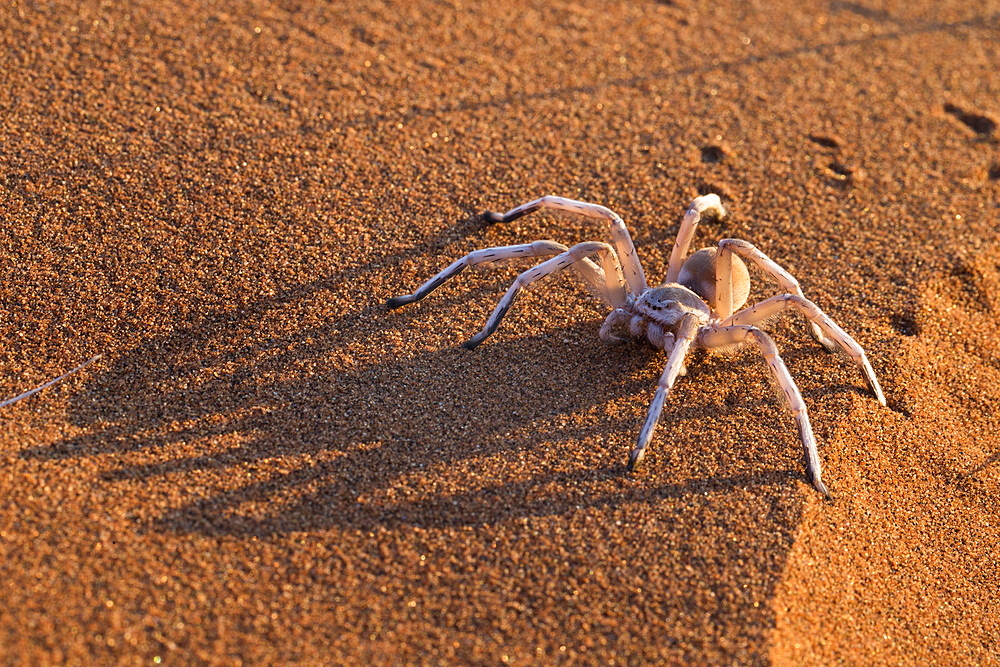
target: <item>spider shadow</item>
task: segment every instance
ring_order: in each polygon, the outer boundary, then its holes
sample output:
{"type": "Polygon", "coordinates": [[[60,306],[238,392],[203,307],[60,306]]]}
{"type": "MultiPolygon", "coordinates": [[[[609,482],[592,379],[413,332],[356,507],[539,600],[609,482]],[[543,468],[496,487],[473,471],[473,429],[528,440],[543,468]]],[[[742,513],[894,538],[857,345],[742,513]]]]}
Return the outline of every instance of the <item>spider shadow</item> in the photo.
{"type": "MultiPolygon", "coordinates": [[[[332,378],[314,373],[282,374],[284,368],[308,363],[323,368],[325,359],[387,331],[405,330],[419,313],[414,309],[390,312],[380,303],[369,304],[327,324],[299,327],[275,334],[267,325],[306,298],[317,298],[339,285],[339,275],[296,286],[241,308],[207,313],[195,323],[147,341],[126,352],[108,356],[108,365],[90,376],[91,390],[75,400],[70,417],[74,425],[88,430],[84,435],[21,451],[22,458],[53,461],[106,455],[155,454],[156,462],[128,463],[106,470],[102,477],[107,482],[144,481],[178,473],[230,469],[276,456],[275,443],[281,443],[280,457],[353,450],[360,441],[385,443],[371,451],[357,450],[350,457],[358,470],[380,471],[374,486],[389,485],[394,478],[441,458],[436,441],[455,440],[448,426],[418,432],[409,426],[413,414],[425,413],[443,401],[455,406],[445,414],[458,427],[483,426],[470,406],[495,399],[496,390],[506,394],[504,410],[491,421],[485,435],[522,428],[531,420],[543,417],[518,390],[514,378],[498,384],[492,368],[502,356],[508,379],[529,374],[534,365],[523,356],[543,356],[553,345],[547,334],[496,341],[476,352],[448,347],[416,354],[411,359],[390,359],[332,378]],[[439,375],[460,360],[469,383],[456,380],[448,394],[431,396],[414,393],[409,401],[385,403],[372,410],[371,396],[385,395],[401,385],[418,389],[423,379],[439,375]],[[194,439],[206,444],[235,435],[240,444],[221,453],[170,457],[169,450],[194,439]]],[[[308,483],[334,473],[321,466],[302,468],[262,486],[250,484],[245,495],[308,483]]],[[[563,380],[581,384],[598,369],[599,360],[587,366],[566,366],[563,380]]],[[[574,409],[578,397],[565,395],[549,412],[556,415],[574,409]]],[[[497,438],[478,452],[494,453],[508,447],[497,438]]],[[[587,322],[571,326],[581,337],[596,324],[587,322]]],[[[637,383],[621,382],[621,391],[635,391],[637,383]]],[[[370,266],[384,270],[385,262],[373,260],[370,266]]],[[[580,434],[571,430],[559,439],[570,439],[580,434]]],[[[470,456],[457,450],[455,460],[470,456]]],[[[513,447],[531,446],[527,440],[513,447]]]]}
{"type": "MultiPolygon", "coordinates": [[[[500,334],[475,351],[447,347],[360,366],[330,378],[331,358],[389,331],[405,330],[420,313],[418,308],[389,312],[380,304],[367,305],[330,322],[274,330],[272,323],[282,320],[304,300],[319,298],[339,284],[339,275],[295,286],[236,310],[220,310],[114,357],[89,383],[95,388],[74,404],[71,419],[85,434],[21,452],[23,458],[55,460],[112,455],[122,463],[104,470],[102,482],[140,486],[167,477],[231,478],[236,471],[251,471],[248,483],[190,499],[144,529],[221,534],[273,534],[338,527],[366,530],[376,525],[409,523],[429,527],[564,513],[572,505],[552,496],[543,502],[528,499],[553,484],[626,485],[599,490],[586,504],[594,508],[687,495],[708,488],[716,492],[747,485],[773,485],[799,475],[786,471],[708,479],[640,488],[629,487],[623,463],[664,359],[641,344],[606,347],[595,338],[600,319],[569,324],[558,332],[585,341],[583,351],[544,332],[523,338],[500,334]],[[570,447],[596,433],[616,434],[612,461],[582,471],[562,469],[499,486],[460,490],[444,499],[424,498],[410,505],[358,503],[358,498],[383,495],[406,476],[471,465],[477,460],[537,453],[540,447],[570,447]],[[632,396],[643,396],[636,418],[601,416],[582,426],[547,427],[544,423],[632,396]],[[270,498],[293,497],[280,512],[254,518],[239,511],[241,506],[270,498]],[[252,471],[277,457],[286,462],[287,472],[254,476],[252,471]],[[538,375],[536,359],[550,358],[559,375],[538,375]],[[521,377],[532,377],[531,391],[524,391],[521,377]],[[303,511],[318,506],[331,509],[322,513],[303,511]],[[477,432],[475,443],[461,434],[477,432]],[[421,390],[426,384],[436,387],[433,394],[421,390]],[[451,377],[445,383],[433,381],[443,374],[451,377]],[[532,396],[545,395],[543,408],[532,396]],[[441,510],[446,501],[456,514],[441,510]]],[[[670,405],[671,419],[725,418],[726,406],[684,408],[680,403],[670,405]]]]}
{"type": "MultiPolygon", "coordinates": [[[[667,463],[630,476],[624,466],[665,359],[663,354],[639,344],[607,347],[596,338],[599,316],[524,336],[507,327],[475,351],[432,344],[405,356],[371,355],[351,364],[351,352],[393,332],[411,330],[429,311],[456,305],[443,294],[439,302],[388,313],[380,302],[357,306],[331,322],[311,319],[302,304],[325,298],[344,283],[338,276],[299,285],[236,310],[222,310],[110,358],[72,403],[70,417],[83,435],[21,452],[24,457],[59,464],[71,459],[92,458],[103,471],[89,484],[114,488],[122,503],[157,509],[135,515],[136,531],[182,540],[191,535],[244,543],[263,538],[286,544],[288,536],[307,534],[335,544],[367,574],[379,577],[381,563],[368,560],[368,551],[389,544],[390,551],[416,548],[427,534],[436,541],[438,557],[459,561],[504,535],[518,536],[514,548],[532,573],[512,589],[513,596],[530,600],[542,582],[562,595],[561,559],[586,562],[586,568],[658,583],[653,601],[635,601],[612,612],[662,616],[669,632],[687,632],[690,609],[712,615],[722,633],[748,645],[759,645],[758,630],[774,623],[769,605],[750,602],[772,599],[800,520],[803,498],[791,488],[803,477],[797,467],[770,470],[731,451],[720,475],[702,466],[715,449],[709,423],[729,417],[732,408],[718,402],[700,406],[685,393],[712,382],[713,367],[694,360],[661,428],[662,437],[682,437],[692,443],[682,454],[659,458],[667,463]],[[567,528],[579,543],[540,545],[534,530],[567,528]],[[746,597],[727,598],[733,573],[752,584],[746,597]],[[733,525],[753,526],[753,540],[738,544],[730,537],[733,525]],[[595,554],[593,543],[624,539],[624,545],[595,554]],[[659,552],[672,544],[670,559],[659,552]]],[[[481,561],[471,573],[446,574],[441,586],[489,587],[478,574],[481,561]]],[[[782,415],[761,400],[761,418],[779,420],[782,415]]],[[[587,587],[583,593],[596,605],[607,592],[587,587]]],[[[403,585],[416,585],[421,575],[415,571],[403,585]]]]}
{"type": "MultiPolygon", "coordinates": [[[[677,483],[646,484],[628,475],[624,463],[592,468],[538,474],[523,480],[483,486],[401,502],[365,502],[360,499],[368,489],[347,484],[344,480],[355,479],[366,459],[351,462],[347,468],[334,464],[308,473],[308,480],[300,473],[281,479],[243,487],[231,493],[200,499],[170,511],[155,522],[155,529],[183,533],[197,525],[200,533],[219,536],[228,535],[266,537],[297,531],[327,530],[334,527],[367,532],[377,529],[393,530],[410,527],[433,530],[504,525],[520,519],[564,518],[582,510],[607,511],[634,504],[656,505],[665,500],[676,500],[709,495],[727,498],[734,490],[752,488],[776,490],[803,476],[791,470],[776,470],[722,477],[705,477],[677,483]],[[300,485],[321,478],[330,481],[317,490],[303,495],[277,513],[262,512],[254,516],[219,513],[219,509],[236,508],[272,493],[284,485],[300,485]],[[315,507],[329,508],[330,516],[316,521],[315,507]],[[556,487],[573,489],[572,495],[553,495],[550,490],[556,487]]],[[[420,469],[416,466],[392,471],[400,474],[420,469]]],[[[517,452],[521,447],[514,447],[501,453],[517,452]]],[[[371,459],[383,462],[384,456],[371,459]]]]}

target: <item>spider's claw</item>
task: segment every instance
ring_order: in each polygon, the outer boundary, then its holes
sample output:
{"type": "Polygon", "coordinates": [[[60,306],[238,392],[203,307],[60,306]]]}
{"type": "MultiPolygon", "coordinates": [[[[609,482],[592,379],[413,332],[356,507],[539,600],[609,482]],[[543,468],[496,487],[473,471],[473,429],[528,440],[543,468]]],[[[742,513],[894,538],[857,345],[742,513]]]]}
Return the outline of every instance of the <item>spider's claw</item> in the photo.
{"type": "Polygon", "coordinates": [[[500,213],[488,211],[482,212],[482,219],[487,223],[496,223],[504,221],[504,215],[500,213]]]}
{"type": "Polygon", "coordinates": [[[637,447],[630,454],[627,466],[627,472],[635,472],[644,458],[646,449],[637,447]]]}
{"type": "Polygon", "coordinates": [[[486,336],[481,336],[477,334],[477,335],[462,343],[461,342],[461,347],[468,350],[472,350],[476,348],[483,340],[486,336]]]}
{"type": "Polygon", "coordinates": [[[832,501],[833,497],[826,485],[819,479],[813,478],[810,474],[809,480],[812,485],[818,492],[822,494],[827,501],[832,501]]]}

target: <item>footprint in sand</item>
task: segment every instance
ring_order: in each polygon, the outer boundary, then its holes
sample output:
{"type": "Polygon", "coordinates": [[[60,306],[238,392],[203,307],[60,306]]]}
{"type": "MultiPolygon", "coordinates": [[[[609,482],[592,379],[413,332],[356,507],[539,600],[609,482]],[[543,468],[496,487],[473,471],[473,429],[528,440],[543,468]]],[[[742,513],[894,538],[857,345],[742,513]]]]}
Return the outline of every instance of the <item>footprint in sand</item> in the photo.
{"type": "MultiPolygon", "coordinates": [[[[999,123],[987,114],[967,110],[947,102],[942,109],[970,131],[973,141],[994,144],[1000,143],[999,123]]],[[[967,186],[976,189],[985,185],[1000,181],[1000,155],[985,164],[981,164],[975,167],[965,182],[967,186]]]]}
{"type": "Polygon", "coordinates": [[[807,138],[813,143],[825,150],[825,155],[821,155],[815,163],[818,170],[825,178],[835,184],[844,186],[852,184],[863,179],[866,174],[864,170],[852,166],[842,159],[831,159],[841,152],[845,144],[844,140],[835,135],[811,134],[807,138]]]}
{"type": "Polygon", "coordinates": [[[952,116],[975,133],[977,139],[988,141],[996,140],[996,132],[999,124],[989,116],[979,113],[966,110],[947,102],[944,106],[944,111],[952,116]]]}

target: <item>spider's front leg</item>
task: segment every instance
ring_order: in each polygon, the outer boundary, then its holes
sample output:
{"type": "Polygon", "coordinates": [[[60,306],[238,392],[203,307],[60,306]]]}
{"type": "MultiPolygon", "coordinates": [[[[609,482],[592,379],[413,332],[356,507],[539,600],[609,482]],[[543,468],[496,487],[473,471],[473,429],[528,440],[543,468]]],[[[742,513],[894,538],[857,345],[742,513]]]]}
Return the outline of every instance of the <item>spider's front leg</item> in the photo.
{"type": "Polygon", "coordinates": [[[752,325],[764,320],[787,308],[796,308],[816,326],[846,354],[852,359],[859,368],[867,385],[881,405],[886,406],[886,400],[874,371],[862,347],[817,306],[807,299],[793,294],[776,295],[740,311],[723,322],[723,326],[734,325],[752,325]]]}
{"type": "MultiPolygon", "coordinates": [[[[538,241],[530,243],[489,248],[472,252],[457,260],[422,285],[415,293],[389,298],[385,304],[391,309],[421,300],[448,280],[459,274],[468,267],[480,264],[508,259],[527,257],[546,257],[558,254],[567,250],[566,246],[550,241],[538,241]]],[[[600,271],[599,267],[593,264],[593,269],[600,271]]]]}
{"type": "Polygon", "coordinates": [[[666,398],[678,377],[684,373],[684,359],[698,331],[698,317],[688,312],[682,318],[678,326],[677,332],[669,341],[672,345],[667,363],[658,383],[657,389],[648,411],[647,417],[639,436],[637,444],[629,456],[628,471],[635,470],[642,462],[660,417],[666,398]]]}

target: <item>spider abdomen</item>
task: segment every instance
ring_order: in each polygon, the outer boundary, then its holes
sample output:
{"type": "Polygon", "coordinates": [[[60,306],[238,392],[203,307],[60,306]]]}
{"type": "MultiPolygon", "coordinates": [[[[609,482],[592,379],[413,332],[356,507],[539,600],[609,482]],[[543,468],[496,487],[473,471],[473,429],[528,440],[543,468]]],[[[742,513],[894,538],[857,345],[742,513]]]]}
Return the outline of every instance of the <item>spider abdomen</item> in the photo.
{"type": "MultiPolygon", "coordinates": [[[[717,307],[716,296],[716,273],[717,249],[713,247],[706,247],[692,254],[684,263],[678,276],[678,283],[689,289],[705,300],[714,311],[717,307]]],[[[745,264],[740,257],[733,256],[732,273],[732,288],[733,308],[738,309],[745,304],[749,296],[750,288],[749,272],[745,264]]]]}

